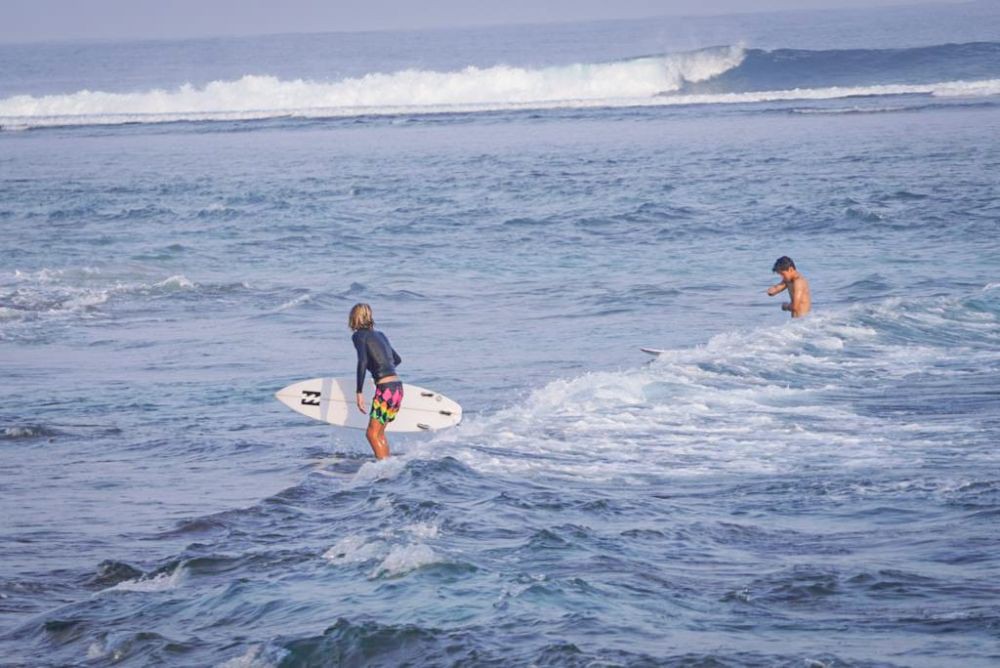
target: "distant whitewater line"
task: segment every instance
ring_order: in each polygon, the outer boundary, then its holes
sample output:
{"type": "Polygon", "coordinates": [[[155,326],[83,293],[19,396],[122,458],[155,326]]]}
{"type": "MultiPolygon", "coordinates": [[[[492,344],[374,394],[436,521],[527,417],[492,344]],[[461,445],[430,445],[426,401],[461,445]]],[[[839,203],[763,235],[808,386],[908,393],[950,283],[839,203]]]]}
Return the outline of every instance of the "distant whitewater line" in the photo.
{"type": "Polygon", "coordinates": [[[324,114],[396,113],[400,110],[454,108],[503,108],[508,105],[545,104],[570,100],[633,99],[679,90],[685,83],[705,81],[741,64],[745,55],[741,47],[722,47],[677,54],[637,58],[623,61],[531,69],[499,65],[488,68],[469,67],[453,72],[406,70],[390,74],[375,73],[330,83],[301,80],[283,81],[274,77],[249,75],[235,81],[215,81],[199,89],[187,84],[173,91],[157,90],[139,93],[113,93],[85,90],[70,94],[37,97],[21,95],[0,100],[0,119],[8,123],[16,119],[33,124],[31,120],[58,119],[72,123],[77,119],[102,119],[108,123],[138,118],[153,119],[257,118],[322,110],[324,114]]]}
{"type": "Polygon", "coordinates": [[[684,93],[686,86],[711,80],[740,66],[747,54],[742,47],[732,46],[615,62],[532,69],[501,66],[446,72],[407,70],[389,74],[374,74],[328,83],[301,80],[283,81],[271,76],[249,75],[234,81],[215,81],[199,89],[187,84],[173,91],[157,90],[139,93],[111,93],[86,90],[64,95],[39,96],[19,95],[0,100],[0,127],[9,130],[53,126],[175,122],[254,120],[285,117],[314,118],[445,113],[468,113],[510,110],[751,103],[802,100],[825,100],[856,96],[920,94],[946,97],[1000,95],[1000,79],[929,83],[823,87],[737,92],[684,93]]]}

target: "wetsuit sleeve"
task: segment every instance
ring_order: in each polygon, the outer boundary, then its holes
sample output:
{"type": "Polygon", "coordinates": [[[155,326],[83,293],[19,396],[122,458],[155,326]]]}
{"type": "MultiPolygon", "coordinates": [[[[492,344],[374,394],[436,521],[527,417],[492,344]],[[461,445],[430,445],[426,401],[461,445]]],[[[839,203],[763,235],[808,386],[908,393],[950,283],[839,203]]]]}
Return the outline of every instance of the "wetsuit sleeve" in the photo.
{"type": "Polygon", "coordinates": [[[395,350],[391,348],[394,364],[394,366],[398,366],[402,362],[401,358],[395,350]]]}
{"type": "Polygon", "coordinates": [[[357,352],[356,392],[361,393],[363,390],[364,379],[367,368],[367,345],[364,337],[359,335],[361,332],[357,332],[351,337],[357,352]]]}

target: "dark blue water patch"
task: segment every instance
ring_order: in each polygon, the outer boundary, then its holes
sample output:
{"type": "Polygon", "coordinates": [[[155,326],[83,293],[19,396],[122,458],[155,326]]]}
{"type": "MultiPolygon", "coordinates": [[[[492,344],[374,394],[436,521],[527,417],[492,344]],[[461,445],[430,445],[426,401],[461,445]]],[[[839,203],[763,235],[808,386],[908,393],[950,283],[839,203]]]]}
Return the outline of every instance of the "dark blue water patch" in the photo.
{"type": "Polygon", "coordinates": [[[357,282],[351,282],[346,289],[338,291],[331,291],[324,293],[328,300],[334,300],[329,303],[339,303],[382,300],[398,302],[417,302],[426,300],[427,296],[418,292],[406,289],[394,290],[371,286],[357,282]]]}
{"type": "Polygon", "coordinates": [[[727,112],[756,115],[783,115],[825,117],[895,114],[936,113],[957,113],[979,109],[994,109],[1000,106],[1000,101],[994,98],[976,99],[968,97],[936,97],[929,93],[898,93],[885,95],[881,94],[847,96],[825,100],[808,101],[804,100],[773,101],[765,103],[733,105],[728,109],[716,110],[721,115],[727,112]]]}
{"type": "Polygon", "coordinates": [[[246,540],[260,532],[263,538],[274,535],[274,531],[286,522],[293,522],[302,516],[302,511],[296,505],[296,496],[307,494],[297,487],[293,487],[246,508],[227,510],[200,517],[196,517],[180,521],[175,528],[155,534],[152,538],[156,540],[174,541],[178,537],[194,539],[201,543],[212,540],[246,540]]]}
{"type": "MultiPolygon", "coordinates": [[[[215,185],[213,179],[206,177],[194,177],[190,178],[180,177],[176,175],[152,185],[152,193],[162,197],[174,197],[183,195],[194,194],[206,195],[215,193],[215,185]]],[[[134,186],[141,192],[145,192],[146,186],[134,186]]]]}
{"type": "MultiPolygon", "coordinates": [[[[610,214],[580,217],[573,221],[574,227],[586,236],[609,240],[625,241],[639,237],[651,237],[664,229],[672,229],[676,219],[666,209],[650,205],[643,205],[631,211],[620,214],[610,214]]],[[[687,218],[686,214],[676,218],[687,218]]]]}
{"type": "Polygon", "coordinates": [[[238,554],[221,553],[213,546],[201,544],[193,544],[177,557],[170,558],[146,573],[127,579],[135,582],[152,581],[162,576],[172,576],[180,572],[186,581],[198,581],[202,587],[211,582],[219,583],[224,585],[229,583],[231,575],[238,574],[242,581],[280,571],[293,571],[306,563],[315,561],[317,555],[315,551],[309,548],[287,549],[276,549],[258,548],[238,554]]]}
{"type": "Polygon", "coordinates": [[[929,194],[917,192],[909,190],[898,190],[896,191],[875,196],[875,201],[892,201],[894,200],[907,202],[914,201],[922,201],[932,197],[929,194]]]}
{"type": "Polygon", "coordinates": [[[45,656],[44,663],[39,663],[36,657],[24,665],[43,666],[57,666],[77,663],[82,658],[108,665],[130,662],[136,665],[151,665],[156,664],[177,665],[185,660],[200,644],[197,640],[186,641],[176,640],[152,631],[108,630],[103,620],[84,618],[55,618],[47,620],[31,637],[24,639],[34,646],[26,649],[23,642],[18,652],[9,658],[25,660],[29,657],[45,656]]]}
{"type": "Polygon", "coordinates": [[[192,251],[194,248],[177,243],[172,244],[141,253],[133,255],[132,258],[138,261],[163,261],[172,260],[192,251]]]}
{"type": "Polygon", "coordinates": [[[73,599],[76,594],[75,587],[64,579],[57,581],[51,578],[39,578],[32,576],[8,577],[0,576],[0,643],[9,635],[17,635],[17,627],[32,615],[48,609],[53,609],[73,599]]]}
{"type": "Polygon", "coordinates": [[[196,218],[206,220],[234,220],[240,218],[245,215],[244,211],[240,209],[223,205],[218,205],[207,208],[202,208],[195,214],[196,218]]]}
{"type": "Polygon", "coordinates": [[[179,522],[176,528],[156,534],[153,539],[171,539],[178,537],[202,538],[226,533],[229,524],[224,513],[222,516],[212,516],[195,518],[179,522]]]}
{"type": "Polygon", "coordinates": [[[965,483],[945,493],[946,503],[965,510],[1000,509],[1000,480],[984,480],[965,483]]]}
{"type": "MultiPolygon", "coordinates": [[[[44,214],[49,222],[57,225],[80,224],[85,224],[90,220],[96,219],[100,214],[95,206],[84,205],[66,209],[56,209],[44,214]]],[[[29,218],[37,214],[29,214],[29,218]]]]}
{"type": "Polygon", "coordinates": [[[902,379],[882,383],[878,392],[873,392],[859,400],[859,413],[876,417],[911,418],[925,425],[936,423],[956,425],[983,417],[995,415],[1000,411],[1000,389],[995,382],[1000,369],[994,368],[987,369],[975,368],[957,369],[949,365],[948,376],[942,377],[932,369],[927,372],[910,374],[902,379]]]}
{"type": "Polygon", "coordinates": [[[726,597],[765,606],[821,608],[831,612],[837,607],[862,608],[870,605],[874,611],[888,606],[911,605],[922,605],[956,595],[986,601],[995,600],[1000,588],[986,581],[972,578],[960,583],[951,578],[945,580],[911,572],[887,569],[849,574],[832,569],[807,566],[796,566],[756,579],[746,588],[726,597]]]}
{"type": "Polygon", "coordinates": [[[100,590],[109,588],[126,581],[139,579],[145,574],[142,570],[124,562],[112,560],[106,560],[97,565],[96,572],[86,578],[83,584],[84,587],[95,590],[100,590]]]}
{"type": "Polygon", "coordinates": [[[685,538],[700,543],[710,542],[719,545],[736,548],[765,558],[769,554],[794,555],[843,555],[852,554],[853,550],[849,546],[860,537],[853,534],[813,534],[787,529],[770,529],[755,525],[721,522],[711,525],[703,525],[698,523],[684,529],[685,538]]]}
{"type": "Polygon", "coordinates": [[[382,625],[370,620],[354,622],[342,618],[320,635],[291,640],[279,640],[275,643],[283,649],[280,667],[306,666],[365,665],[377,666],[426,665],[452,665],[470,662],[478,663],[487,658],[473,640],[474,634],[469,632],[429,629],[414,625],[382,625]]]}
{"type": "Polygon", "coordinates": [[[598,307],[596,314],[601,315],[616,312],[623,308],[636,310],[648,307],[667,306],[675,304],[683,292],[679,289],[660,285],[640,284],[615,290],[603,289],[575,298],[576,302],[585,305],[590,305],[598,307]]]}
{"type": "Polygon", "coordinates": [[[879,273],[873,273],[854,281],[849,284],[839,288],[840,292],[849,293],[853,295],[876,298],[877,297],[888,296],[894,291],[895,287],[888,279],[887,277],[879,273]]]}
{"type": "Polygon", "coordinates": [[[863,223],[880,223],[885,220],[884,215],[863,206],[847,207],[844,211],[844,216],[849,220],[857,221],[863,223]]]}
{"type": "Polygon", "coordinates": [[[101,218],[113,221],[130,221],[168,217],[173,217],[177,215],[175,211],[169,208],[150,204],[137,208],[130,208],[122,209],[116,212],[105,213],[101,215],[101,218]]]}
{"type": "Polygon", "coordinates": [[[524,217],[517,217],[502,221],[502,226],[513,227],[524,227],[528,228],[541,227],[545,227],[557,223],[558,219],[552,217],[548,218],[539,219],[524,217]]]}
{"type": "Polygon", "coordinates": [[[621,213],[609,215],[609,220],[616,222],[639,224],[653,224],[664,225],[679,220],[688,220],[698,215],[699,211],[694,207],[681,204],[672,204],[661,202],[645,202],[632,209],[621,213]]]}
{"type": "MultiPolygon", "coordinates": [[[[343,617],[321,634],[296,638],[278,638],[244,656],[279,661],[280,668],[340,666],[482,666],[500,668],[523,666],[582,668],[597,666],[634,666],[638,668],[764,668],[802,666],[845,666],[857,668],[884,668],[898,664],[841,657],[829,653],[783,655],[721,650],[705,653],[666,649],[656,652],[593,647],[594,643],[554,640],[562,623],[538,624],[516,618],[494,627],[437,628],[411,624],[382,624],[367,618],[348,619],[343,617]]],[[[565,619],[566,626],[587,627],[586,618],[565,619]]],[[[660,643],[671,649],[679,643],[666,633],[660,643]]]]}
{"type": "Polygon", "coordinates": [[[708,81],[686,84],[681,93],[710,94],[840,86],[851,87],[899,84],[914,84],[964,80],[994,79],[1000,77],[1000,43],[992,42],[962,43],[900,49],[866,49],[814,51],[790,49],[763,50],[749,49],[740,65],[708,81]]]}

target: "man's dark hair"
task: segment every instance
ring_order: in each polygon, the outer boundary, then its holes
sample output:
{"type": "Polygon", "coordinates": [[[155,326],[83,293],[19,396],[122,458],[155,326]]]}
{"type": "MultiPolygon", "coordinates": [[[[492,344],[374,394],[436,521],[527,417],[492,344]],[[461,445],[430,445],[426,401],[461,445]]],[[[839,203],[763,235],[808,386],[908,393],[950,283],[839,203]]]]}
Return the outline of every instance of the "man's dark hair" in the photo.
{"type": "Polygon", "coordinates": [[[782,256],[776,260],[772,268],[772,272],[777,273],[789,269],[796,269],[795,265],[792,259],[787,256],[782,256]]]}

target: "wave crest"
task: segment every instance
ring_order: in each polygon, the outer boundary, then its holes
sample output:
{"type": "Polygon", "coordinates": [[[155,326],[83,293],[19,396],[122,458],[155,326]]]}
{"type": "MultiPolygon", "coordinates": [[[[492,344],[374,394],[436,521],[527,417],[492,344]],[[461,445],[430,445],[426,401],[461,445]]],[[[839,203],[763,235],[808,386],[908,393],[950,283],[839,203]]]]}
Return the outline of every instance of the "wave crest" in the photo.
{"type": "Polygon", "coordinates": [[[743,47],[732,46],[604,63],[586,63],[534,69],[500,65],[488,68],[468,67],[458,71],[442,72],[410,69],[392,73],[378,73],[326,83],[299,79],[284,81],[272,76],[248,75],[234,81],[216,81],[199,88],[186,84],[173,91],[157,90],[135,93],[118,93],[84,90],[72,94],[41,96],[19,95],[0,100],[0,125],[7,127],[182,120],[225,120],[300,115],[311,110],[321,110],[330,115],[348,115],[478,106],[549,104],[568,101],[647,98],[680,89],[687,83],[703,82],[740,65],[744,57],[743,47]]]}

